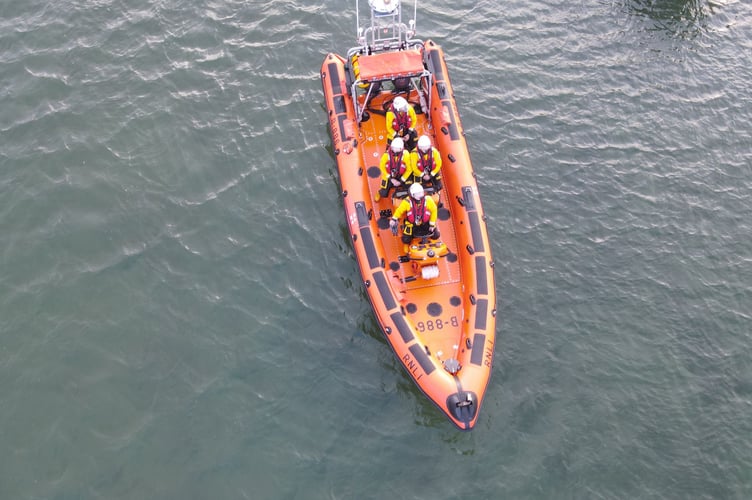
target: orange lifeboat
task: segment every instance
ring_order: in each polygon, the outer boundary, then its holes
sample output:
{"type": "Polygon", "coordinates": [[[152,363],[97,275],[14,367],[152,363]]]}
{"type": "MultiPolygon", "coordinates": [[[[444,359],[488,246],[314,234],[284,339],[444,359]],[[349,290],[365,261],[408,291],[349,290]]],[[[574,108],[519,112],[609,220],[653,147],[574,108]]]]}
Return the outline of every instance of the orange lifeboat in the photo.
{"type": "Polygon", "coordinates": [[[329,53],[320,69],[333,148],[338,169],[346,221],[362,279],[377,320],[397,358],[418,387],[459,429],[470,430],[476,424],[492,371],[496,338],[496,298],[494,264],[484,213],[442,49],[437,43],[415,39],[415,19],[404,25],[399,0],[369,0],[371,25],[358,27],[359,45],[350,49],[345,56],[329,53]],[[428,136],[441,155],[442,189],[432,195],[438,208],[437,226],[441,240],[414,239],[406,251],[399,234],[393,234],[389,219],[405,191],[397,189],[390,197],[380,198],[381,174],[378,161],[386,150],[388,133],[386,115],[397,95],[406,99],[416,112],[416,134],[428,136]]]}

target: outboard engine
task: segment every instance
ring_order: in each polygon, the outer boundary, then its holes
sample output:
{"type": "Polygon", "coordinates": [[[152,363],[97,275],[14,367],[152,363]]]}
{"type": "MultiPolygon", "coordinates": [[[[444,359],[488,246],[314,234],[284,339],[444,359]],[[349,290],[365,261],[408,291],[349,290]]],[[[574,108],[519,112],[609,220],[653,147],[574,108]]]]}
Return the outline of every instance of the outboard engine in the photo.
{"type": "Polygon", "coordinates": [[[452,395],[447,398],[447,408],[452,415],[458,420],[468,425],[475,417],[478,407],[478,400],[476,394],[470,391],[462,391],[452,395]]]}

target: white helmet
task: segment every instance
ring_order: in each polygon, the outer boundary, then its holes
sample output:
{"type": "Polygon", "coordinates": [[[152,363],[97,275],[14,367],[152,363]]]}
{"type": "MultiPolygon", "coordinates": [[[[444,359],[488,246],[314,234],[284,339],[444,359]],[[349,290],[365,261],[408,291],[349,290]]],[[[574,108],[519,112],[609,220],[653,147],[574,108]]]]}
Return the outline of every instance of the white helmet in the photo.
{"type": "Polygon", "coordinates": [[[407,109],[407,103],[406,99],[400,96],[398,96],[394,98],[393,103],[394,109],[397,111],[406,111],[407,109]]]}
{"type": "Polygon", "coordinates": [[[424,195],[424,190],[421,184],[419,183],[414,183],[410,186],[409,190],[410,196],[417,200],[423,199],[424,195]]]}
{"type": "Polygon", "coordinates": [[[422,135],[419,139],[417,143],[417,145],[420,151],[425,152],[423,153],[428,152],[431,148],[431,143],[430,138],[426,135],[422,135]]]}
{"type": "Polygon", "coordinates": [[[397,137],[392,140],[391,145],[391,149],[393,153],[401,153],[404,149],[404,142],[402,138],[398,137],[397,137]]]}

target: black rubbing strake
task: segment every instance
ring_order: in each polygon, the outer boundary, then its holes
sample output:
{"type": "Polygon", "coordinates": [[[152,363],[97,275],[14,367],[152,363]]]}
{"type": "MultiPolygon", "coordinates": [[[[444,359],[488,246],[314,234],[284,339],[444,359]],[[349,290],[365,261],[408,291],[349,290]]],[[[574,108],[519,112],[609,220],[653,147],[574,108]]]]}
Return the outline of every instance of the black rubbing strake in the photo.
{"type": "Polygon", "coordinates": [[[477,275],[477,293],[480,295],[488,295],[486,264],[486,258],[478,255],[475,259],[475,263],[477,275]]]}
{"type": "Polygon", "coordinates": [[[379,258],[370,229],[366,228],[361,230],[360,234],[362,243],[364,246],[370,269],[381,268],[381,261],[379,258]]]}
{"type": "Polygon", "coordinates": [[[475,328],[479,330],[486,330],[486,325],[488,309],[488,299],[478,299],[476,307],[477,307],[476,311],[475,328]]]}
{"type": "Polygon", "coordinates": [[[362,200],[354,203],[355,208],[359,227],[362,228],[369,225],[369,221],[368,212],[365,204],[362,200]]]}
{"type": "Polygon", "coordinates": [[[473,241],[473,247],[476,252],[485,252],[484,245],[482,235],[482,229],[479,216],[477,212],[470,212],[468,215],[473,241]]]}
{"type": "Polygon", "coordinates": [[[451,105],[451,101],[447,100],[442,102],[442,104],[446,109],[448,113],[450,124],[449,122],[449,127],[448,132],[451,140],[458,140],[460,137],[454,113],[451,105]]]}
{"type": "Polygon", "coordinates": [[[409,349],[411,353],[416,360],[420,365],[424,372],[428,375],[434,371],[435,367],[426,353],[418,344],[413,344],[409,349]]]}
{"type": "Polygon", "coordinates": [[[387,310],[391,309],[397,306],[391,289],[388,285],[387,281],[383,272],[380,271],[374,274],[374,279],[383,301],[387,310]]]}
{"type": "Polygon", "coordinates": [[[471,363],[476,365],[481,366],[483,361],[483,354],[486,336],[482,334],[476,333],[473,338],[472,346],[471,359],[470,358],[471,363]]]}
{"type": "Polygon", "coordinates": [[[476,210],[472,187],[466,186],[462,188],[463,198],[463,205],[468,211],[472,211],[476,210]]]}
{"type": "Polygon", "coordinates": [[[441,64],[440,54],[438,50],[429,50],[427,57],[427,62],[428,70],[433,74],[436,81],[443,81],[444,79],[443,68],[441,64]]]}
{"type": "MultiPolygon", "coordinates": [[[[346,107],[344,98],[341,94],[333,98],[333,102],[336,115],[344,115],[346,112],[346,107]]],[[[346,116],[340,116],[340,120],[346,118],[346,116]]],[[[342,132],[342,127],[341,130],[342,132]]]]}
{"type": "Polygon", "coordinates": [[[331,87],[334,95],[342,94],[342,90],[341,88],[339,74],[337,68],[337,63],[328,63],[328,72],[330,77],[331,87]]]}
{"type": "Polygon", "coordinates": [[[403,342],[407,343],[413,340],[414,337],[406,321],[405,320],[404,315],[400,312],[396,312],[390,315],[391,318],[398,330],[403,341],[403,342]]]}

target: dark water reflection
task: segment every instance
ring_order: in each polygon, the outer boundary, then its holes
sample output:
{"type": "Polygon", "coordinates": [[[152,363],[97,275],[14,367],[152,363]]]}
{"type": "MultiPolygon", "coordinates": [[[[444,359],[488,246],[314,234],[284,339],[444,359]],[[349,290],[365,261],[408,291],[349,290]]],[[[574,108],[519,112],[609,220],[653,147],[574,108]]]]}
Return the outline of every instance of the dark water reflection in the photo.
{"type": "Polygon", "coordinates": [[[661,30],[673,36],[683,38],[692,38],[701,34],[709,29],[711,17],[716,14],[721,5],[703,0],[631,0],[624,5],[636,16],[648,19],[653,23],[651,30],[661,30]]]}

